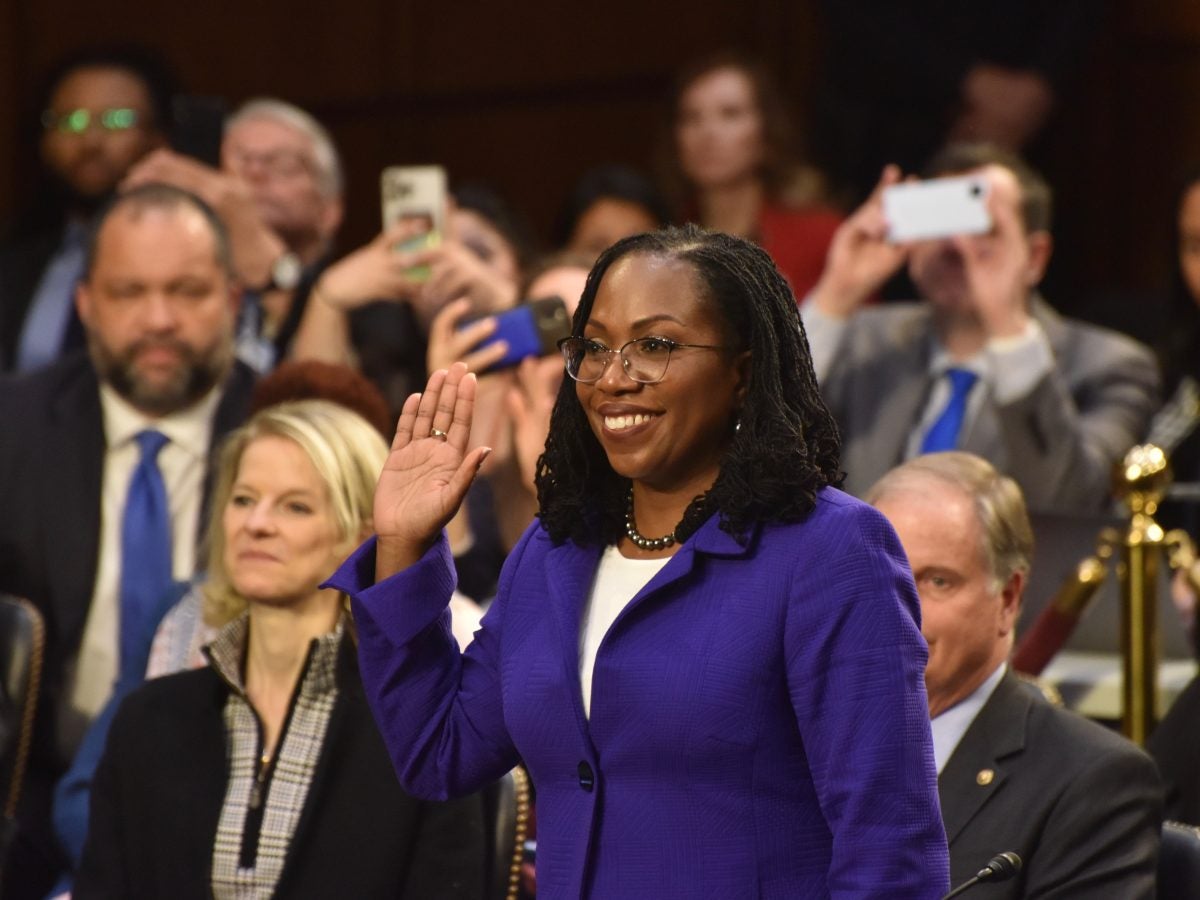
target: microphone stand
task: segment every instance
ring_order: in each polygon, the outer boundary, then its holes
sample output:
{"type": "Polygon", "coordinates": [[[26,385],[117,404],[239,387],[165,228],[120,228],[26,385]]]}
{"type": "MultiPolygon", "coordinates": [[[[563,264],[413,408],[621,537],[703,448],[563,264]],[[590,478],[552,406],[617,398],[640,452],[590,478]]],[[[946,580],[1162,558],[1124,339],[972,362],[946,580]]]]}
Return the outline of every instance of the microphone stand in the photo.
{"type": "Polygon", "coordinates": [[[951,900],[977,884],[987,882],[997,883],[1008,880],[1018,874],[1022,866],[1021,856],[1012,851],[1006,851],[996,855],[974,876],[945,895],[941,900],[951,900]]]}

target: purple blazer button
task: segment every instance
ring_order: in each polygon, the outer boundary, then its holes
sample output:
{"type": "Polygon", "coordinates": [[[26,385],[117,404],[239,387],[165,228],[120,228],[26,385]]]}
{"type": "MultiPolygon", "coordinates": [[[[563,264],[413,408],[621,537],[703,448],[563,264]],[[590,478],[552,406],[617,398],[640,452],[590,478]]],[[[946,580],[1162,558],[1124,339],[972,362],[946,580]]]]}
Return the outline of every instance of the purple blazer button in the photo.
{"type": "Polygon", "coordinates": [[[593,771],[587,761],[581,761],[577,767],[580,787],[586,792],[593,792],[595,780],[593,771]]]}

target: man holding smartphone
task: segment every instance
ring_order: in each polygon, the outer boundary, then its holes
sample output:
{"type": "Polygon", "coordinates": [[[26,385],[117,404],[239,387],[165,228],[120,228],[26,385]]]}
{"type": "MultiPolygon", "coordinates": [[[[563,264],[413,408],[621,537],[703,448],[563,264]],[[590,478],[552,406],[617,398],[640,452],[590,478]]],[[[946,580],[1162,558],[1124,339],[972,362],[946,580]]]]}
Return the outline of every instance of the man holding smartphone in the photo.
{"type": "Polygon", "coordinates": [[[1150,351],[1123,335],[1058,316],[1036,291],[1052,253],[1050,188],[1016,155],[981,144],[958,144],[943,150],[928,167],[931,177],[971,174],[983,180],[992,228],[983,234],[954,233],[904,244],[890,240],[883,193],[901,180],[899,171],[889,166],[870,199],[843,224],[833,241],[822,278],[801,309],[823,393],[842,430],[847,490],[859,494],[903,459],[938,450],[965,449],[984,457],[1018,482],[1035,510],[1082,511],[1100,509],[1108,499],[1111,466],[1141,437],[1158,402],[1158,373],[1150,351]],[[863,308],[888,279],[905,264],[922,301],[863,308]]]}
{"type": "Polygon", "coordinates": [[[155,151],[134,168],[121,186],[126,190],[154,182],[170,183],[202,198],[215,209],[229,231],[237,277],[244,290],[237,337],[238,357],[259,372],[269,371],[286,352],[314,281],[330,260],[334,239],[343,217],[343,174],[339,154],[328,131],[306,111],[276,98],[258,98],[245,103],[225,121],[219,169],[167,149],[155,151]]]}

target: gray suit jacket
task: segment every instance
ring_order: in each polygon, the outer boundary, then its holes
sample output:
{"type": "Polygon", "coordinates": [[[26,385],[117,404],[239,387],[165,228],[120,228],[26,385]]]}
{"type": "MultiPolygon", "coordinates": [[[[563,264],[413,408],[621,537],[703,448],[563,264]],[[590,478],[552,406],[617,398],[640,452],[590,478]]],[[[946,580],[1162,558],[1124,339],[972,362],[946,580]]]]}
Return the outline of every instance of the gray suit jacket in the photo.
{"type": "Polygon", "coordinates": [[[972,899],[1105,897],[1129,900],[1153,898],[1162,815],[1162,791],[1153,761],[1133,744],[1097,724],[1046,702],[1036,690],[1008,673],[971,724],[939,776],[939,794],[951,859],[951,884],[957,886],[975,874],[994,854],[1011,849],[1020,855],[1024,864],[1017,878],[997,885],[979,885],[970,892],[972,899]]]}
{"type": "MultiPolygon", "coordinates": [[[[1099,327],[1061,317],[1036,297],[1031,310],[1046,333],[1057,365],[1025,398],[1000,406],[989,393],[960,441],[960,448],[983,456],[1019,483],[1031,508],[1061,511],[1100,509],[1109,495],[1112,465],[1143,436],[1159,401],[1159,374],[1151,351],[1129,338],[1099,327]]],[[[932,308],[926,303],[888,304],[859,312],[849,321],[821,390],[843,434],[842,464],[847,473],[846,490],[859,496],[904,458],[908,437],[924,411],[932,385],[929,369],[932,346],[932,308]]]]}

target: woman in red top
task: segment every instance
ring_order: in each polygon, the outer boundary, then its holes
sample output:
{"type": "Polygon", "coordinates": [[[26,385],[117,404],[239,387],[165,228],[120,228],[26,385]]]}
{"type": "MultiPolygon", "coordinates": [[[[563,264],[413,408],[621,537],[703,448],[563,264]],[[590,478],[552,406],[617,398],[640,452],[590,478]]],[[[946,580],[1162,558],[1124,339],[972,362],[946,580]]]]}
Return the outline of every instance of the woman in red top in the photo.
{"type": "Polygon", "coordinates": [[[816,204],[821,180],[815,172],[795,163],[790,151],[791,133],[785,102],[764,68],[755,62],[732,54],[719,54],[686,70],[678,81],[673,102],[672,138],[663,162],[665,185],[685,217],[707,228],[754,240],[768,251],[801,300],[819,279],[830,240],[842,217],[831,209],[816,204]]]}

